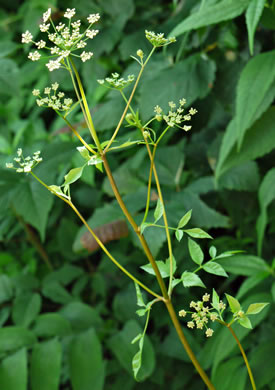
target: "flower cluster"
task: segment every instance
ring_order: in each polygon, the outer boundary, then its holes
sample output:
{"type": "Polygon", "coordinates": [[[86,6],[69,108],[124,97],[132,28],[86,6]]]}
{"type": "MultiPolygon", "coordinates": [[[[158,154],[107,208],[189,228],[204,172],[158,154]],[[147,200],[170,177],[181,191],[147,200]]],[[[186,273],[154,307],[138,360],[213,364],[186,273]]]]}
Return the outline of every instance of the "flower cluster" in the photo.
{"type": "Polygon", "coordinates": [[[121,76],[117,73],[112,73],[112,78],[108,77],[103,80],[97,80],[99,84],[103,85],[108,88],[122,90],[133,82],[135,78],[134,75],[128,75],[127,79],[122,78],[118,77],[121,76]]]}
{"type": "Polygon", "coordinates": [[[163,33],[157,33],[157,34],[154,32],[145,30],[145,35],[149,42],[155,47],[160,47],[168,45],[171,43],[176,42],[176,38],[175,37],[165,38],[163,33]]]}
{"type": "Polygon", "coordinates": [[[35,151],[32,157],[28,156],[24,158],[23,153],[21,148],[18,148],[17,153],[17,157],[14,158],[14,160],[17,164],[17,166],[14,166],[14,163],[6,163],[6,168],[13,169],[14,169],[19,173],[26,173],[31,172],[32,169],[42,161],[42,159],[40,156],[40,151],[35,151]]]}
{"type": "Polygon", "coordinates": [[[46,97],[42,98],[40,94],[40,90],[36,89],[33,90],[32,93],[35,96],[39,97],[36,101],[38,105],[38,106],[49,107],[55,110],[56,111],[67,111],[71,108],[73,101],[71,98],[64,98],[65,95],[64,92],[57,92],[59,86],[60,85],[56,82],[51,85],[51,87],[46,87],[44,90],[44,95],[46,95],[46,97]]]}
{"type": "MultiPolygon", "coordinates": [[[[75,14],[75,8],[71,9],[68,8],[64,14],[64,16],[68,21],[67,25],[61,22],[56,26],[54,26],[51,17],[51,7],[43,15],[43,22],[40,26],[40,31],[47,33],[49,41],[51,41],[52,46],[48,48],[46,41],[42,40],[35,42],[32,35],[28,30],[22,34],[22,43],[32,43],[38,48],[33,52],[29,53],[28,58],[33,61],[37,61],[41,58],[41,54],[39,50],[44,49],[50,51],[50,58],[57,57],[55,60],[50,60],[46,65],[50,71],[52,71],[66,65],[65,60],[71,53],[79,49],[83,49],[87,45],[86,41],[93,38],[98,34],[98,30],[91,29],[92,25],[97,22],[100,18],[99,14],[90,14],[87,19],[89,24],[88,28],[84,32],[80,32],[81,23],[80,19],[74,22],[70,21],[75,14]],[[50,32],[51,25],[53,26],[55,32],[50,32]]],[[[83,51],[79,56],[75,54],[73,55],[79,57],[84,62],[88,60],[93,56],[92,52],[83,51]]]]}
{"type": "Polygon", "coordinates": [[[189,121],[191,120],[191,116],[196,114],[197,110],[193,108],[190,108],[188,114],[183,114],[184,110],[184,106],[187,100],[183,99],[179,99],[179,107],[177,108],[175,103],[171,101],[168,104],[170,108],[170,109],[167,115],[163,114],[163,109],[159,106],[157,105],[154,109],[155,114],[156,112],[155,118],[160,122],[163,118],[169,127],[173,127],[175,126],[182,129],[186,131],[190,130],[192,126],[188,125],[180,126],[181,123],[185,121],[189,121]]]}
{"type": "Polygon", "coordinates": [[[206,329],[205,333],[207,337],[211,337],[215,331],[207,326],[209,319],[213,322],[219,317],[220,317],[226,306],[221,300],[218,305],[219,307],[219,313],[211,311],[215,309],[208,306],[204,306],[205,303],[209,302],[210,298],[210,294],[205,293],[203,296],[201,301],[194,302],[193,300],[190,304],[190,308],[194,310],[192,311],[179,310],[179,317],[184,317],[188,314],[191,314],[192,320],[187,322],[187,326],[191,329],[195,328],[200,329],[206,329]]]}

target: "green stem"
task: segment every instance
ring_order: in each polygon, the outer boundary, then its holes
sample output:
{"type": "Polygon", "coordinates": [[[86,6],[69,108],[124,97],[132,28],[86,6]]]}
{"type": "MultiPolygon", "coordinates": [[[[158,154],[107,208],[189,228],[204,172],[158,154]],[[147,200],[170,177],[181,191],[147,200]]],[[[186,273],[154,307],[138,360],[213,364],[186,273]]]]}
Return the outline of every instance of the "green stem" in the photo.
{"type": "Polygon", "coordinates": [[[247,368],[247,369],[251,384],[253,390],[257,390],[253,375],[245,352],[236,334],[230,325],[231,324],[223,323],[229,330],[234,338],[240,350],[247,368]]]}
{"type": "Polygon", "coordinates": [[[209,390],[215,390],[214,386],[209,379],[207,375],[200,365],[188,343],[184,335],[180,324],[177,316],[175,312],[174,308],[170,299],[167,301],[165,301],[165,303],[171,319],[175,328],[179,338],[185,350],[196,369],[209,390]]]}
{"type": "Polygon", "coordinates": [[[70,61],[75,75],[77,80],[78,86],[81,96],[84,105],[85,115],[86,113],[87,124],[89,128],[92,137],[98,149],[99,153],[102,153],[102,149],[94,126],[90,112],[86,98],[86,97],[82,83],[79,74],[75,65],[72,59],[70,57],[70,61]]]}
{"type": "MultiPolygon", "coordinates": [[[[157,144],[155,144],[153,150],[153,155],[150,148],[150,147],[147,142],[146,138],[144,137],[145,143],[146,141],[146,146],[152,166],[158,193],[158,195],[163,207],[163,218],[164,222],[168,248],[169,256],[169,264],[170,268],[169,273],[169,283],[168,294],[170,297],[172,292],[173,270],[173,255],[171,239],[169,229],[166,211],[165,208],[164,201],[158,176],[154,160],[155,155],[157,146],[157,144]]],[[[142,128],[142,132],[143,134],[143,130],[142,128]]]]}
{"type": "Polygon", "coordinates": [[[150,164],[150,168],[148,182],[147,196],[146,205],[144,216],[142,222],[143,224],[146,220],[148,215],[150,204],[151,192],[152,174],[153,170],[153,166],[156,149],[154,147],[153,152],[152,159],[150,164]]]}
{"type": "MultiPolygon", "coordinates": [[[[115,265],[124,273],[131,279],[135,282],[150,294],[163,301],[165,299],[158,294],[153,291],[141,282],[136,278],[121,265],[110,253],[99,238],[98,237],[91,228],[85,219],[71,201],[61,196],[56,193],[53,194],[55,195],[69,205],[73,210],[82,222],[86,227],[95,240],[104,252],[115,265]]],[[[32,176],[42,185],[48,190],[52,192],[50,188],[38,177],[32,172],[31,171],[32,176]]]]}
{"type": "Polygon", "coordinates": [[[145,67],[153,53],[155,49],[155,47],[153,47],[146,60],[142,65],[140,71],[138,75],[135,83],[132,90],[129,98],[126,105],[122,115],[114,132],[112,136],[104,150],[104,154],[106,154],[111,145],[116,137],[119,130],[126,115],[136,90],[138,84],[145,67]]]}

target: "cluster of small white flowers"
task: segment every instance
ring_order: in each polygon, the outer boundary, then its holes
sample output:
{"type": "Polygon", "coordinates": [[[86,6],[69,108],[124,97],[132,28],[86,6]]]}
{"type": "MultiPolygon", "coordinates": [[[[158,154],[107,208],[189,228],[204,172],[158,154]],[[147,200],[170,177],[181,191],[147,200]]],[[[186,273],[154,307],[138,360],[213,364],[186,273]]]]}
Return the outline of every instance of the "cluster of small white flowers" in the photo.
{"type": "Polygon", "coordinates": [[[197,110],[193,108],[189,108],[189,112],[187,115],[183,115],[184,110],[183,106],[185,105],[186,101],[185,99],[180,99],[179,102],[179,106],[177,109],[175,103],[171,101],[168,104],[170,108],[170,110],[167,115],[163,114],[163,110],[159,105],[155,106],[154,111],[156,113],[155,118],[160,122],[163,118],[169,127],[173,127],[175,126],[182,129],[186,131],[190,130],[192,126],[186,126],[188,125],[180,126],[182,122],[191,120],[191,116],[196,114],[197,110]]]}
{"type": "Polygon", "coordinates": [[[32,169],[42,161],[42,159],[40,156],[40,151],[35,151],[32,157],[28,156],[24,158],[23,153],[21,148],[18,148],[17,153],[17,157],[14,158],[14,160],[17,164],[16,165],[18,166],[14,166],[14,163],[6,163],[6,168],[13,169],[14,169],[19,173],[27,173],[31,172],[32,169]]]}
{"type": "Polygon", "coordinates": [[[112,78],[108,77],[103,80],[97,80],[99,84],[103,85],[108,88],[122,90],[133,82],[135,78],[134,75],[128,75],[127,79],[122,78],[118,77],[121,76],[117,73],[112,73],[112,78]]]}
{"type": "Polygon", "coordinates": [[[174,37],[166,38],[164,37],[164,33],[157,33],[157,34],[154,32],[145,30],[145,35],[148,41],[155,47],[160,47],[168,45],[176,41],[176,38],[174,37]]]}
{"type": "Polygon", "coordinates": [[[36,89],[33,90],[32,93],[35,96],[39,97],[36,101],[37,105],[40,106],[45,107],[49,107],[57,111],[67,111],[71,108],[73,101],[71,98],[64,98],[65,94],[61,91],[57,93],[58,87],[59,89],[59,84],[56,82],[51,85],[51,87],[46,87],[44,90],[44,95],[47,95],[43,99],[40,95],[40,90],[36,89]]]}
{"type": "MultiPolygon", "coordinates": [[[[50,71],[51,71],[61,68],[64,63],[64,59],[68,57],[73,52],[86,46],[86,42],[88,39],[92,39],[98,34],[99,30],[90,29],[90,27],[100,19],[99,14],[92,14],[88,16],[89,27],[82,33],[80,31],[81,23],[80,19],[74,22],[71,22],[71,18],[75,16],[75,8],[72,9],[68,8],[64,14],[65,18],[69,19],[68,26],[60,22],[55,28],[54,32],[50,33],[50,27],[52,22],[51,17],[51,7],[43,15],[43,23],[39,26],[41,32],[47,32],[48,38],[52,43],[53,47],[47,47],[46,41],[42,40],[35,42],[32,35],[28,30],[22,34],[22,42],[27,44],[32,43],[40,50],[43,49],[49,50],[51,55],[50,58],[56,56],[56,60],[50,59],[46,65],[50,71]]],[[[93,52],[87,52],[83,51],[79,56],[75,54],[74,55],[80,58],[84,62],[88,60],[93,56],[93,52]]],[[[37,49],[36,51],[29,53],[28,58],[34,61],[38,61],[41,57],[41,55],[37,49]]]]}
{"type": "MultiPolygon", "coordinates": [[[[190,304],[190,308],[195,310],[193,311],[186,311],[183,309],[179,311],[179,316],[184,318],[187,314],[191,314],[192,320],[187,322],[187,327],[191,329],[197,328],[198,329],[206,329],[205,332],[206,337],[211,337],[215,331],[206,325],[209,321],[209,318],[213,323],[218,317],[218,313],[210,311],[214,309],[208,306],[204,306],[204,303],[209,302],[210,298],[210,294],[205,293],[202,298],[202,300],[197,302],[191,301],[190,304]]],[[[222,311],[225,309],[225,304],[220,300],[219,306],[222,311]]]]}

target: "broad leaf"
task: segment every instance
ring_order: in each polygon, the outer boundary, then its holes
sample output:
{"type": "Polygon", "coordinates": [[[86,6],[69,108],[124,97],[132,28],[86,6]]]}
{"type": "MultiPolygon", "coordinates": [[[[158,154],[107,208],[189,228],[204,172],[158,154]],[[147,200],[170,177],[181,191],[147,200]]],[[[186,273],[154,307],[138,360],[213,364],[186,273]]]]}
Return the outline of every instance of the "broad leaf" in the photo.
{"type": "Polygon", "coordinates": [[[242,14],[248,5],[251,0],[223,0],[217,4],[208,6],[206,5],[198,12],[191,15],[178,25],[171,31],[170,36],[178,36],[182,34],[187,31],[218,23],[223,21],[232,19],[242,14]]]}
{"type": "Polygon", "coordinates": [[[30,347],[36,342],[36,338],[33,332],[25,328],[17,326],[10,326],[8,327],[0,328],[0,353],[5,353],[13,351],[23,347],[30,347]]]}
{"type": "Polygon", "coordinates": [[[243,143],[245,132],[263,112],[262,108],[262,103],[270,88],[271,88],[275,78],[275,71],[274,67],[275,55],[275,51],[260,54],[250,60],[242,71],[237,89],[236,110],[236,122],[238,137],[238,147],[240,148],[243,143]]]}
{"type": "Polygon", "coordinates": [[[30,370],[30,376],[31,386],[32,390],[58,390],[59,386],[61,371],[62,352],[62,348],[60,342],[56,339],[52,339],[45,342],[41,342],[35,345],[32,352],[30,370]]]}
{"type": "Polygon", "coordinates": [[[235,313],[241,310],[241,306],[237,299],[232,296],[228,294],[225,294],[231,310],[234,314],[235,313]]]}
{"type": "Polygon", "coordinates": [[[188,223],[191,218],[192,214],[192,210],[189,210],[180,220],[177,227],[178,229],[182,228],[188,223]]]}
{"type": "Polygon", "coordinates": [[[158,199],[157,203],[154,213],[154,219],[155,219],[154,223],[156,223],[162,216],[164,211],[164,207],[163,204],[159,198],[158,199]]]}
{"type": "Polygon", "coordinates": [[[197,286],[201,287],[206,288],[206,287],[198,275],[195,274],[190,272],[184,271],[184,272],[181,276],[181,280],[183,284],[184,287],[188,287],[197,286]]]}
{"type": "Polygon", "coordinates": [[[259,216],[257,220],[256,228],[257,232],[257,237],[258,255],[261,255],[264,236],[266,226],[268,222],[267,208],[270,204],[275,198],[275,188],[274,184],[275,180],[275,168],[268,171],[263,180],[260,186],[258,195],[260,206],[261,211],[259,216]]]}
{"type": "Polygon", "coordinates": [[[33,330],[37,337],[46,338],[56,336],[63,336],[67,335],[71,333],[71,327],[69,321],[57,313],[46,313],[39,316],[36,320],[34,325],[33,330]]]}
{"type": "Polygon", "coordinates": [[[69,358],[70,376],[73,390],[91,390],[91,385],[94,390],[101,390],[104,388],[105,370],[102,353],[101,345],[94,329],[90,329],[85,332],[75,335],[72,341],[69,353],[69,358]]]}
{"type": "Polygon", "coordinates": [[[10,300],[13,296],[13,288],[14,290],[13,284],[11,280],[8,276],[3,274],[4,275],[0,275],[0,304],[10,300]]]}
{"type": "Polygon", "coordinates": [[[204,255],[199,245],[193,240],[189,238],[188,239],[188,247],[190,255],[192,259],[196,264],[201,265],[204,259],[204,255]]]}
{"type": "Polygon", "coordinates": [[[27,327],[33,322],[39,313],[41,308],[41,297],[37,292],[32,294],[22,294],[17,296],[14,302],[12,309],[12,314],[13,322],[17,325],[27,327]]]}
{"type": "Polygon", "coordinates": [[[78,180],[81,176],[85,165],[83,166],[78,168],[74,168],[69,171],[68,174],[65,175],[65,180],[63,184],[65,185],[69,185],[73,183],[78,180]]]}
{"type": "MultiPolygon", "coordinates": [[[[162,277],[165,278],[170,276],[170,264],[169,257],[165,262],[163,261],[156,261],[159,271],[162,277]]],[[[140,267],[142,269],[146,272],[150,274],[155,275],[155,273],[151,264],[150,263],[140,267]]],[[[177,267],[176,265],[176,261],[173,255],[173,275],[175,272],[177,267]]]]}
{"type": "Polygon", "coordinates": [[[247,9],[245,14],[248,33],[249,46],[250,54],[253,55],[254,37],[255,31],[259,22],[260,19],[266,2],[265,0],[251,0],[251,1],[247,9]]]}
{"type": "Polygon", "coordinates": [[[249,329],[252,329],[252,325],[249,318],[248,317],[244,315],[242,318],[238,319],[238,323],[242,326],[249,329]]]}
{"type": "Polygon", "coordinates": [[[250,304],[245,314],[248,315],[257,314],[261,312],[269,303],[253,303],[255,304],[250,304]]]}
{"type": "Polygon", "coordinates": [[[0,388],[4,390],[27,390],[27,378],[28,380],[27,371],[27,352],[25,348],[24,348],[6,357],[1,361],[0,368],[0,388]]]}
{"type": "Polygon", "coordinates": [[[185,232],[190,236],[194,238],[200,238],[200,239],[204,238],[208,238],[212,239],[212,237],[207,233],[201,229],[199,228],[193,228],[191,229],[185,229],[184,232],[185,232]]]}
{"type": "Polygon", "coordinates": [[[226,277],[228,276],[223,267],[219,264],[213,261],[209,261],[203,265],[203,269],[207,272],[213,274],[226,277]]]}

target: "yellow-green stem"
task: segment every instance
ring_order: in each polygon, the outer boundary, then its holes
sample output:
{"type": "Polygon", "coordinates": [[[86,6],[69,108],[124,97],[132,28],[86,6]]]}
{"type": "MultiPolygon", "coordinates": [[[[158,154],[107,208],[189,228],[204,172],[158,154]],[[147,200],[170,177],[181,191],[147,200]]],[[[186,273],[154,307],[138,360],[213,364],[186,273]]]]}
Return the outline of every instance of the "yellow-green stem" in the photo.
{"type": "Polygon", "coordinates": [[[152,176],[154,160],[156,149],[154,148],[153,150],[152,159],[151,159],[149,175],[148,181],[147,194],[146,206],[143,219],[142,222],[143,224],[146,220],[148,215],[150,205],[151,191],[152,176]]]}
{"type": "Polygon", "coordinates": [[[31,171],[32,176],[41,184],[47,189],[51,192],[70,206],[77,215],[82,222],[96,241],[100,247],[113,263],[121,270],[131,279],[135,282],[150,294],[154,296],[158,299],[164,301],[163,297],[153,291],[141,282],[136,278],[121,265],[110,253],[104,245],[88,224],[84,217],[81,214],[71,201],[67,199],[56,193],[53,193],[49,186],[44,183],[41,179],[32,172],[31,171]]]}
{"type": "Polygon", "coordinates": [[[144,136],[145,143],[146,142],[146,146],[150,160],[152,165],[158,193],[158,195],[163,207],[163,218],[164,222],[168,248],[169,256],[169,263],[170,267],[169,274],[169,282],[168,295],[170,296],[172,291],[173,269],[173,256],[171,239],[169,229],[167,217],[164,202],[157,172],[156,167],[154,161],[154,157],[156,152],[157,144],[155,144],[153,150],[153,155],[150,148],[150,147],[146,141],[146,139],[144,136]]]}
{"type": "Polygon", "coordinates": [[[209,390],[215,390],[214,386],[211,382],[207,375],[200,365],[197,359],[189,345],[184,335],[180,324],[177,316],[175,312],[174,308],[170,299],[167,301],[165,301],[165,304],[169,313],[171,319],[175,328],[179,338],[185,350],[193,364],[197,370],[202,379],[207,386],[209,390]]]}
{"type": "Polygon", "coordinates": [[[247,369],[251,384],[253,390],[256,390],[256,386],[251,368],[250,367],[246,354],[236,334],[230,325],[231,324],[223,323],[229,330],[234,338],[240,350],[247,368],[247,369]]]}
{"type": "Polygon", "coordinates": [[[132,90],[129,98],[126,105],[122,115],[114,132],[112,136],[104,150],[105,155],[116,137],[119,130],[126,115],[136,90],[138,84],[145,67],[153,53],[155,49],[154,47],[149,54],[146,60],[142,65],[139,73],[136,80],[132,90]]]}
{"type": "Polygon", "coordinates": [[[92,137],[98,149],[99,153],[102,153],[102,149],[94,126],[90,112],[86,98],[86,97],[79,74],[75,65],[72,59],[70,59],[71,64],[77,80],[78,86],[81,96],[83,102],[87,120],[87,124],[89,128],[92,137]]]}

